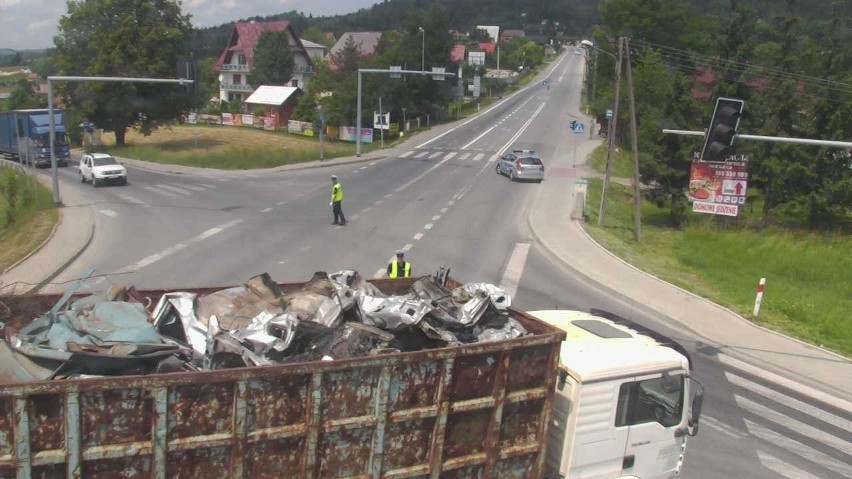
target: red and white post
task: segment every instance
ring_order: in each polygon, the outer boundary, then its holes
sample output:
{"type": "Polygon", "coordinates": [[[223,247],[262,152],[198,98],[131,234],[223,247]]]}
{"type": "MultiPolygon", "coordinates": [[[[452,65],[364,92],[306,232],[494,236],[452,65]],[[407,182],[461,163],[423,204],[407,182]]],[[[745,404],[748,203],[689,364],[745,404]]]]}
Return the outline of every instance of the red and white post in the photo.
{"type": "Polygon", "coordinates": [[[758,285],[756,298],[754,307],[753,312],[753,316],[758,316],[760,309],[764,292],[766,279],[765,278],[761,278],[758,285]]]}

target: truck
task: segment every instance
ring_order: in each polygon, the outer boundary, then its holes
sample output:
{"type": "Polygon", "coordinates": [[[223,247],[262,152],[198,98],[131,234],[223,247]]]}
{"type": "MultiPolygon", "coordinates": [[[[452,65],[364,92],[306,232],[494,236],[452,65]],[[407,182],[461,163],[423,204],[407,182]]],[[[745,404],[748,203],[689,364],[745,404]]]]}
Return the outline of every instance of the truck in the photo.
{"type": "MultiPolygon", "coordinates": [[[[15,361],[0,357],[5,373],[0,375],[0,477],[9,477],[362,478],[653,478],[674,477],[680,470],[687,436],[697,433],[703,390],[692,377],[689,356],[676,342],[607,312],[553,311],[524,312],[510,308],[506,309],[527,333],[515,338],[406,352],[381,352],[362,357],[219,370],[18,382],[9,379],[15,361]]],[[[0,321],[5,321],[7,337],[35,316],[80,294],[66,292],[65,296],[45,294],[0,297],[0,321]]],[[[404,294],[416,278],[368,281],[386,295],[404,294]]],[[[223,289],[210,287],[175,290],[139,290],[149,308],[160,296],[179,291],[206,295],[223,289]]],[[[298,291],[306,283],[281,283],[281,291],[298,291]]],[[[448,289],[460,285],[452,277],[446,280],[448,289]]]]}
{"type": "MultiPolygon", "coordinates": [[[[0,154],[8,158],[19,160],[22,164],[26,164],[38,167],[51,167],[50,122],[50,114],[48,109],[22,109],[12,111],[0,112],[0,154]]],[[[67,138],[67,132],[64,120],[64,110],[54,110],[54,129],[55,135],[54,146],[57,165],[66,166],[70,159],[70,148],[67,138]]]]}

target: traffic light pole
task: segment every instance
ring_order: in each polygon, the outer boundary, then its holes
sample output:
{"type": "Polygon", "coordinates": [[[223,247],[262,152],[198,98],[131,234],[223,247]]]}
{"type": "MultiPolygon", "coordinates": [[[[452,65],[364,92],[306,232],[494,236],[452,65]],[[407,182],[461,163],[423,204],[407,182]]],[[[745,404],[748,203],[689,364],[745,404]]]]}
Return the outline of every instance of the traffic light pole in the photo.
{"type": "MultiPolygon", "coordinates": [[[[781,137],[775,137],[758,135],[740,134],[735,134],[734,139],[785,143],[842,148],[848,148],[852,147],[852,142],[828,140],[781,137]]],[[[705,136],[706,132],[702,131],[667,129],[662,129],[662,133],[689,136],[705,136]]]]}
{"type": "Polygon", "coordinates": [[[53,81],[99,82],[131,82],[154,83],[176,83],[182,85],[195,82],[193,80],[179,79],[141,78],[119,77],[95,77],[73,76],[47,76],[48,88],[49,128],[49,135],[51,162],[53,193],[53,197],[54,203],[59,204],[61,201],[59,190],[57,163],[55,152],[55,126],[53,90],[53,81]]]}
{"type": "Polygon", "coordinates": [[[397,74],[429,75],[447,77],[455,77],[456,73],[418,71],[374,69],[358,69],[357,85],[356,116],[356,156],[361,157],[361,133],[362,111],[362,73],[374,73],[397,74]]]}
{"type": "Polygon", "coordinates": [[[621,76],[621,69],[623,61],[623,42],[621,36],[618,41],[618,55],[615,74],[615,86],[613,115],[608,130],[608,150],[606,159],[605,172],[601,196],[601,201],[599,209],[598,227],[603,228],[605,223],[605,218],[607,199],[611,176],[611,162],[615,139],[615,131],[617,127],[617,120],[619,107],[621,76]]]}

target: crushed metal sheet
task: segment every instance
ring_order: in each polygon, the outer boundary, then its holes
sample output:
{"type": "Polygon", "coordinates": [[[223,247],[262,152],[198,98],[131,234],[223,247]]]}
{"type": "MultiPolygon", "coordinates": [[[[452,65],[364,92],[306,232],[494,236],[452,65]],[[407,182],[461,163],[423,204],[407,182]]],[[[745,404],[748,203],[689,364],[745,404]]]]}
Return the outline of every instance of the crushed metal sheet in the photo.
{"type": "Polygon", "coordinates": [[[399,330],[419,323],[425,315],[429,313],[432,309],[426,301],[415,299],[404,296],[380,297],[361,295],[358,299],[358,303],[362,316],[362,321],[366,324],[389,330],[399,330]]]}

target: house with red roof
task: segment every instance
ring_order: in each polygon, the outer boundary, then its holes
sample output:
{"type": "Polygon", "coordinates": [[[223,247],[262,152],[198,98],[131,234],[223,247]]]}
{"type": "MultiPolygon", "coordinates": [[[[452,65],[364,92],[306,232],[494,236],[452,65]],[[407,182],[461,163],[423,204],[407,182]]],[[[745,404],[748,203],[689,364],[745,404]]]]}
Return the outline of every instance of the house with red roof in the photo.
{"type": "MultiPolygon", "coordinates": [[[[285,31],[288,35],[290,47],[294,58],[294,72],[288,86],[304,89],[315,70],[311,54],[302,41],[289,21],[255,22],[255,21],[235,23],[226,45],[213,68],[219,75],[219,100],[224,101],[243,101],[260,86],[252,84],[251,75],[255,47],[262,32],[267,31],[285,31]]],[[[310,49],[316,49],[315,44],[311,44],[310,49]]]]}

